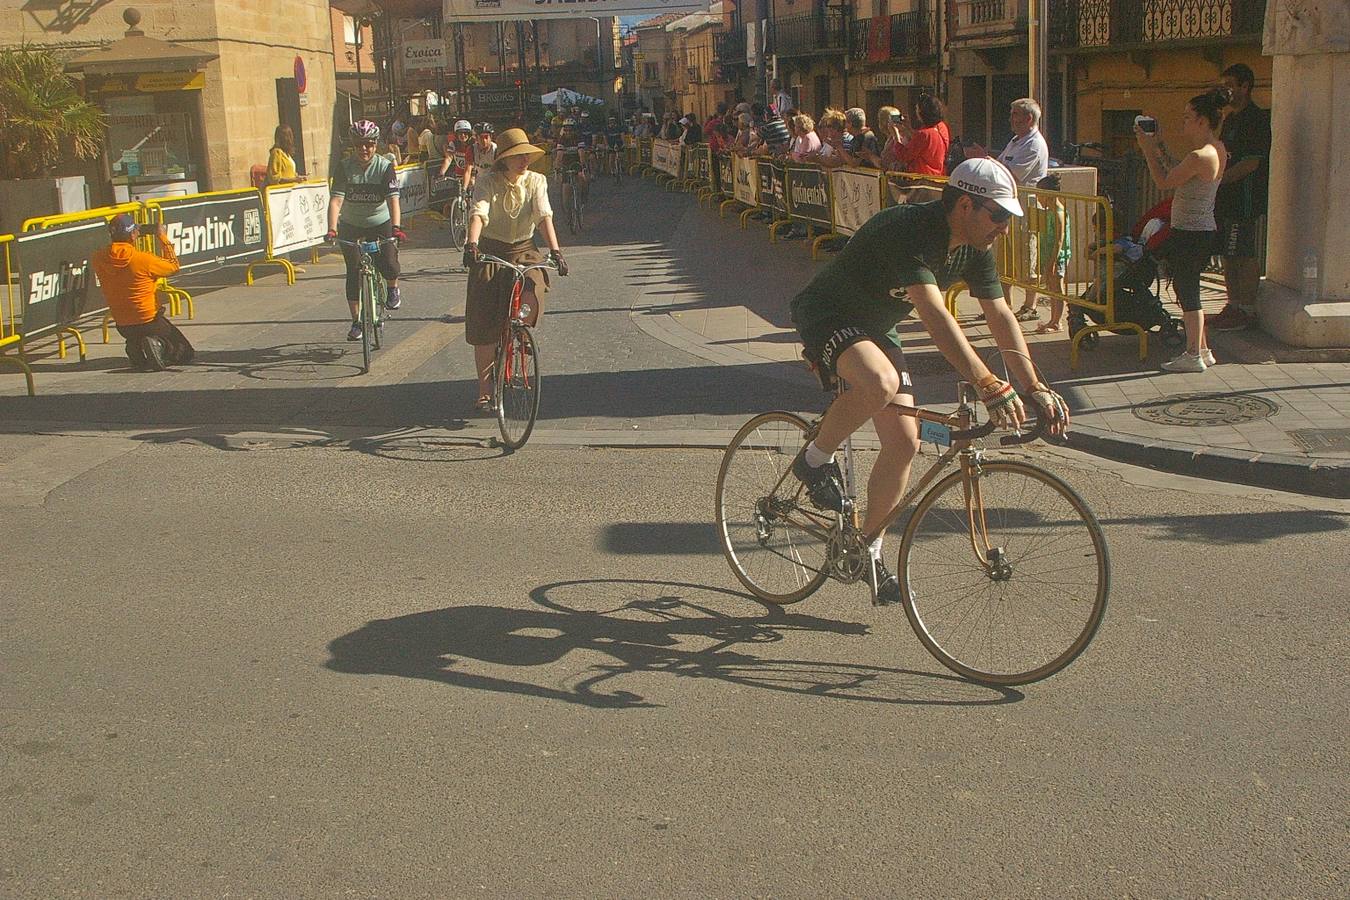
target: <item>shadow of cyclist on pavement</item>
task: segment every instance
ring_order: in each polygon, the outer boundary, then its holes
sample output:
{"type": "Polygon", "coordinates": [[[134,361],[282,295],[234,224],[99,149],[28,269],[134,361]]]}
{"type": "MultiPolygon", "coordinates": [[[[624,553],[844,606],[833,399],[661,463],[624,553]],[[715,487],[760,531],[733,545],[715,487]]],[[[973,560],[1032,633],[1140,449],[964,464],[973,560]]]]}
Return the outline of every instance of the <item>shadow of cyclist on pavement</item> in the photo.
{"type": "Polygon", "coordinates": [[[630,689],[632,677],[648,672],[718,680],[727,683],[833,699],[913,705],[988,705],[1020,700],[1020,692],[976,685],[953,676],[842,662],[769,657],[750,652],[758,645],[782,642],[803,631],[858,637],[869,634],[867,625],[761,607],[737,593],[699,585],[614,579],[565,582],[537,587],[530,596],[542,609],[468,605],[375,620],[330,642],[327,669],[354,674],[380,674],[432,680],[459,687],[520,694],[605,709],[660,706],[630,689]],[[752,612],[734,616],[711,606],[712,601],[725,608],[736,602],[752,612]],[[521,669],[541,669],[540,675],[529,679],[521,669]]]}

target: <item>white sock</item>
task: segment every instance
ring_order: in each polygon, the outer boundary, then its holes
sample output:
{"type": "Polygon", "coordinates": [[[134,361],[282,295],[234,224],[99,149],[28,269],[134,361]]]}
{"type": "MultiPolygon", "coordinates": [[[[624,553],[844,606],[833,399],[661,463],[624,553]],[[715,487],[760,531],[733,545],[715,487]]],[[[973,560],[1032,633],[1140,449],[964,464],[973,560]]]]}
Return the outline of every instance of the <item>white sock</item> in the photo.
{"type": "Polygon", "coordinates": [[[834,457],[833,453],[826,453],[818,448],[818,447],[813,439],[804,450],[804,458],[807,465],[813,468],[818,468],[832,461],[834,457]]]}
{"type": "Polygon", "coordinates": [[[882,549],[883,537],[878,538],[868,546],[873,561],[878,563],[882,561],[882,549]]]}

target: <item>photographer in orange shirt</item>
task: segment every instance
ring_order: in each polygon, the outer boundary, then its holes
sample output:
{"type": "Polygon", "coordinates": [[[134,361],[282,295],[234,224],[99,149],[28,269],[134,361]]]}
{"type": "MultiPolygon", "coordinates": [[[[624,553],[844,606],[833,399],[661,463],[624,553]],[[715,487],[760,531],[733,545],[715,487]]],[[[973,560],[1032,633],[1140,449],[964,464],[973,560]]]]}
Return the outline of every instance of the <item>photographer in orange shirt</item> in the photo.
{"type": "Polygon", "coordinates": [[[180,267],[172,245],[161,224],[156,234],[163,256],[136,249],[135,245],[140,233],[138,224],[130,214],[122,213],[109,220],[110,246],[95,253],[91,262],[119,334],[126,339],[127,356],[137,371],[160,371],[171,365],[186,364],[193,359],[194,349],[180,330],[167,319],[158,303],[157,284],[160,279],[176,273],[180,267]]]}

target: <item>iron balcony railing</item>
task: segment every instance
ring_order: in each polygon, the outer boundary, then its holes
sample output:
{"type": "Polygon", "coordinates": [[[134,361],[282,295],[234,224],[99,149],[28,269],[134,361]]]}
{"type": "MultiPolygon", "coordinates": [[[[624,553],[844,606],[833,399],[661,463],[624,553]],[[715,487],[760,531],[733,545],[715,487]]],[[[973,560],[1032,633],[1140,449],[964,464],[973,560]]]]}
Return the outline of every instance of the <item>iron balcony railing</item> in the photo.
{"type": "Polygon", "coordinates": [[[870,27],[870,22],[866,19],[856,19],[851,22],[851,37],[849,47],[849,55],[851,59],[858,61],[865,61],[868,56],[868,43],[870,27]]]}
{"type": "Polygon", "coordinates": [[[1048,41],[1057,50],[1142,48],[1152,45],[1182,43],[1200,44],[1260,40],[1268,0],[1051,0],[1048,41]]]}
{"type": "Polygon", "coordinates": [[[745,25],[739,25],[728,31],[714,36],[714,56],[720,62],[732,64],[738,63],[744,65],[746,61],[747,40],[745,25]]]}
{"type": "Polygon", "coordinates": [[[933,13],[925,10],[896,14],[890,17],[891,26],[890,51],[891,57],[900,59],[932,57],[936,55],[936,19],[933,13]]]}
{"type": "Polygon", "coordinates": [[[843,52],[847,46],[848,34],[845,28],[845,18],[837,12],[830,12],[780,18],[769,23],[770,52],[783,56],[799,56],[843,52]]]}

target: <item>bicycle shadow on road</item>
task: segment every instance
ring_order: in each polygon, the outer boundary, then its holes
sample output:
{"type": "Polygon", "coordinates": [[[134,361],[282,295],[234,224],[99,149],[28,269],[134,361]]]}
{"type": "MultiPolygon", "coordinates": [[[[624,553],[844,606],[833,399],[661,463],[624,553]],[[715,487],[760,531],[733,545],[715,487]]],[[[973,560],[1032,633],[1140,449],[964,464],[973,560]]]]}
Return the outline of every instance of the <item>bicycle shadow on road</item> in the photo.
{"type": "Polygon", "coordinates": [[[700,679],[826,699],[923,706],[984,706],[1019,701],[1024,695],[1013,689],[981,686],[951,675],[826,660],[784,658],[749,651],[757,645],[780,644],[801,631],[860,638],[870,633],[867,625],[765,607],[736,592],[696,584],[630,579],[598,579],[559,582],[534,588],[529,595],[540,608],[515,608],[479,605],[451,607],[373,621],[330,642],[326,668],[342,673],[391,675],[435,681],[452,686],[537,697],[601,709],[657,708],[664,705],[628,688],[648,673],[700,679]],[[523,669],[540,670],[536,679],[523,678],[523,669]],[[746,611],[742,615],[725,611],[734,605],[746,611]]]}

